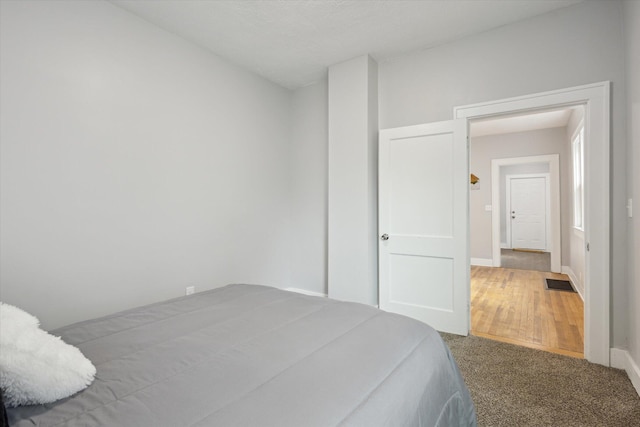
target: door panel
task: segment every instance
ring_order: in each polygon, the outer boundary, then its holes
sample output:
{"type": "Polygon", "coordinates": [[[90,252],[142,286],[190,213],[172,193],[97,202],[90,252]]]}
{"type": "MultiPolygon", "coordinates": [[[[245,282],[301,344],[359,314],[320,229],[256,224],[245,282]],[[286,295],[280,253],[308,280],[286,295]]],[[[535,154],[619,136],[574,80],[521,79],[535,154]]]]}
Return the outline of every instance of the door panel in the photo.
{"type": "Polygon", "coordinates": [[[390,190],[389,221],[388,232],[399,235],[413,235],[452,236],[452,227],[453,192],[451,182],[440,182],[443,176],[450,175],[453,157],[452,153],[451,134],[415,137],[392,143],[389,148],[390,190]],[[424,183],[438,183],[443,185],[424,185],[424,183]],[[432,159],[440,159],[439,163],[433,164],[432,159]]]}
{"type": "Polygon", "coordinates": [[[389,279],[392,284],[389,298],[391,303],[413,306],[418,309],[423,308],[452,311],[453,307],[453,263],[451,259],[426,256],[420,256],[401,254],[392,254],[389,259],[390,265],[389,279]]]}
{"type": "Polygon", "coordinates": [[[468,261],[468,159],[466,139],[466,121],[461,120],[384,130],[380,131],[379,176],[379,232],[386,240],[380,240],[379,251],[380,278],[379,287],[381,309],[406,315],[427,323],[439,330],[464,335],[468,333],[469,266],[468,261]]]}

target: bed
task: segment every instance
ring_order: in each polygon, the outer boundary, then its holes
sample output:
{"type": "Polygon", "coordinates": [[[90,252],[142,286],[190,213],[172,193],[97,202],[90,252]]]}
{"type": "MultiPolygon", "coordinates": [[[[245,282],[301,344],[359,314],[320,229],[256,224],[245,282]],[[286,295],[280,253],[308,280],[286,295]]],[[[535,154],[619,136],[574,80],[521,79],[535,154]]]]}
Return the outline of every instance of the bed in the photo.
{"type": "Polygon", "coordinates": [[[84,391],[52,404],[11,408],[8,412],[10,426],[294,426],[468,426],[476,423],[474,406],[451,354],[437,332],[423,323],[364,305],[308,296],[264,286],[248,285],[231,285],[224,287],[71,325],[52,332],[80,349],[97,367],[96,380],[84,391]]]}

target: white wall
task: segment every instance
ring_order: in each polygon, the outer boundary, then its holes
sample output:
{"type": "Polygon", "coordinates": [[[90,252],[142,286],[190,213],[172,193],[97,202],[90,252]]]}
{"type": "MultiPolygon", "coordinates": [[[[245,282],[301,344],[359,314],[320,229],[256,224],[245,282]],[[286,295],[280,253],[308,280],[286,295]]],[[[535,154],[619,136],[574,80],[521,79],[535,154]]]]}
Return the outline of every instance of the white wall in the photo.
{"type": "Polygon", "coordinates": [[[611,265],[612,283],[612,332],[614,346],[624,345],[628,333],[627,271],[626,179],[626,145],[624,119],[625,103],[624,60],[624,46],[622,36],[622,8],[620,2],[585,2],[445,45],[402,56],[379,64],[380,127],[387,128],[450,119],[453,107],[608,80],[612,81],[612,147],[611,156],[612,226],[611,265]]]}
{"type": "Polygon", "coordinates": [[[292,188],[291,259],[291,278],[290,283],[292,287],[322,294],[327,294],[327,161],[328,152],[327,117],[328,112],[327,97],[327,79],[316,84],[296,90],[292,96],[292,134],[291,157],[292,172],[290,180],[292,188]]]}
{"type": "Polygon", "coordinates": [[[373,305],[377,304],[377,170],[377,65],[367,54],[329,67],[328,76],[328,267],[328,296],[341,300],[352,301],[373,305]]]}
{"type": "Polygon", "coordinates": [[[199,291],[239,281],[286,287],[288,283],[290,93],[120,9],[107,2],[59,2],[25,1],[1,3],[1,204],[1,299],[37,314],[46,329],[130,307],[183,295],[185,286],[194,284],[199,291]]]}
{"type": "MultiPolygon", "coordinates": [[[[470,191],[470,248],[471,258],[492,259],[492,224],[491,220],[492,212],[485,211],[485,205],[492,205],[492,198],[491,159],[522,157],[537,155],[559,154],[561,166],[565,154],[563,150],[566,142],[564,128],[546,129],[489,136],[473,137],[470,141],[470,172],[481,178],[479,190],[470,191]]],[[[504,177],[506,173],[531,173],[544,171],[548,172],[548,164],[528,166],[521,165],[501,168],[501,212],[505,214],[504,187],[504,177]]],[[[567,215],[568,210],[564,196],[567,178],[566,171],[561,167],[560,174],[561,196],[561,217],[567,215]]],[[[501,220],[501,243],[506,243],[506,222],[501,220]]],[[[563,245],[561,259],[568,259],[569,255],[568,248],[563,245]]],[[[561,241],[565,241],[566,234],[563,226],[561,241]]]]}
{"type": "MultiPolygon", "coordinates": [[[[640,365],[640,227],[637,222],[640,217],[640,54],[640,2],[627,0],[624,4],[624,16],[626,63],[627,93],[627,120],[629,159],[629,184],[628,195],[633,197],[635,210],[633,219],[627,219],[627,227],[630,238],[629,248],[629,296],[628,300],[629,318],[629,351],[637,369],[640,365]]],[[[640,382],[635,381],[636,389],[640,391],[640,382]]],[[[637,371],[635,379],[639,380],[640,371],[637,371]]]]}

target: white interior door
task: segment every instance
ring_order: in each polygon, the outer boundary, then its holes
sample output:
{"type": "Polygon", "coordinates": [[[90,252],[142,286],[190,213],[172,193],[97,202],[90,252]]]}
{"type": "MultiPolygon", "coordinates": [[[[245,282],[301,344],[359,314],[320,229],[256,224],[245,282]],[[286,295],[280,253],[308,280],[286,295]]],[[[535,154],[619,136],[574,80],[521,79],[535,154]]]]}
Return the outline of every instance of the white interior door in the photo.
{"type": "Polygon", "coordinates": [[[379,162],[379,298],[381,309],[409,316],[424,322],[438,330],[463,335],[467,335],[469,324],[468,194],[469,182],[466,120],[456,120],[380,131],[379,162]]]}
{"type": "Polygon", "coordinates": [[[547,196],[546,192],[547,182],[544,177],[512,177],[508,179],[510,198],[510,210],[508,214],[511,227],[511,248],[540,250],[545,251],[547,247],[546,235],[547,225],[547,196]]]}

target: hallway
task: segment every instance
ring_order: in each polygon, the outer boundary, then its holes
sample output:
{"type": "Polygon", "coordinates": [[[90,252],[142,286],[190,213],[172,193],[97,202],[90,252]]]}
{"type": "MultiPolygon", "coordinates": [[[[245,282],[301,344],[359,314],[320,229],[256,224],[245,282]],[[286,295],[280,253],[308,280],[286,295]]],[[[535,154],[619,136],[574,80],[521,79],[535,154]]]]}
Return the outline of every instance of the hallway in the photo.
{"type": "Polygon", "coordinates": [[[545,272],[499,268],[471,266],[471,334],[482,337],[579,358],[583,358],[584,350],[584,304],[578,293],[562,291],[546,290],[544,278],[551,278],[568,280],[567,275],[545,272]]]}

